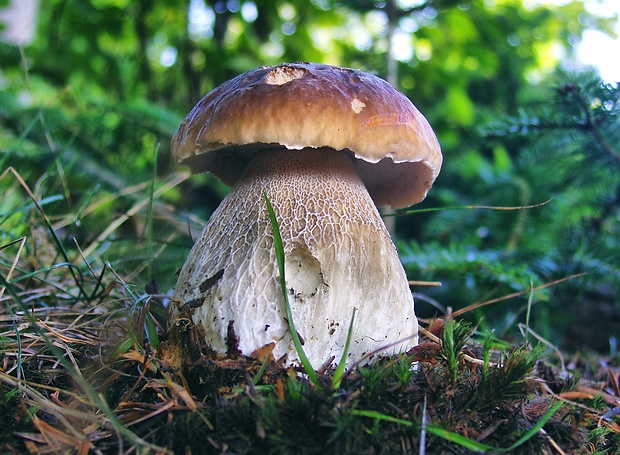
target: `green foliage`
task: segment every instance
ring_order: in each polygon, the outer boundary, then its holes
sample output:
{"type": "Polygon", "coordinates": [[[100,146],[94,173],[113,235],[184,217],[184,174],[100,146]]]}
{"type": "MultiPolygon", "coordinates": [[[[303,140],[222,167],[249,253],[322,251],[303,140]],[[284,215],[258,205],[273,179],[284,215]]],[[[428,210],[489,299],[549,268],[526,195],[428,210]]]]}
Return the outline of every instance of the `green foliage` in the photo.
{"type": "MultiPolygon", "coordinates": [[[[208,174],[188,179],[174,168],[169,156],[169,139],[188,111],[208,90],[251,67],[305,59],[360,68],[391,80],[424,112],[438,134],[445,157],[442,173],[422,207],[439,210],[397,217],[396,241],[410,278],[443,281],[441,289],[424,289],[425,296],[453,309],[538,286],[583,271],[588,276],[498,304],[477,309],[465,315],[483,333],[514,334],[531,302],[530,326],[554,343],[581,350],[586,345],[605,351],[617,329],[620,281],[620,206],[619,137],[620,89],[589,74],[567,75],[559,72],[552,48],[562,48],[568,55],[586,27],[611,32],[612,21],[585,15],[583,2],[568,2],[560,7],[525,7],[521,1],[479,1],[431,0],[424,2],[301,0],[250,2],[158,0],[47,0],[41,3],[36,41],[22,49],[2,42],[0,51],[0,269],[23,313],[99,304],[111,292],[102,278],[112,274],[123,295],[116,303],[128,302],[131,324],[115,355],[156,346],[166,321],[166,295],[200,227],[228,190],[208,174]],[[446,209],[457,206],[515,207],[549,201],[546,205],[524,210],[446,209]],[[40,287],[54,290],[25,302],[22,295],[40,287]],[[410,54],[393,52],[391,43],[401,40],[410,54]]],[[[463,360],[462,348],[472,326],[447,323],[437,365],[425,365],[420,373],[412,370],[407,355],[357,371],[327,375],[335,389],[318,389],[301,380],[284,378],[284,399],[278,393],[270,367],[264,362],[247,385],[242,381],[248,371],[236,372],[230,406],[210,406],[158,426],[136,425],[139,434],[162,436],[162,442],[183,452],[187,445],[216,453],[248,447],[274,452],[300,449],[284,430],[324,436],[319,451],[355,452],[401,450],[400,441],[419,437],[420,404],[427,395],[432,418],[443,425],[444,436],[432,435],[430,446],[444,450],[457,424],[500,397],[504,405],[492,418],[514,418],[513,400],[528,400],[527,375],[539,351],[505,350],[499,370],[488,367],[493,358],[489,342],[484,353],[485,364],[472,366],[463,360]]],[[[591,434],[594,445],[611,453],[618,447],[618,437],[598,428],[591,434]]],[[[23,342],[14,318],[18,307],[5,308],[19,361],[23,342]]],[[[534,426],[530,421],[524,428],[499,428],[516,442],[534,426]]],[[[207,401],[226,400],[211,381],[207,401]]],[[[415,309],[422,316],[432,314],[419,297],[415,309]]],[[[16,404],[14,396],[0,395],[1,406],[16,404]]],[[[155,401],[163,386],[148,397],[155,401]]]]}
{"type": "Polygon", "coordinates": [[[0,387],[0,423],[2,430],[0,433],[0,446],[14,441],[14,432],[21,432],[32,431],[32,427],[31,414],[27,412],[20,402],[20,388],[10,388],[3,384],[0,387]]]}
{"type": "MultiPolygon", "coordinates": [[[[437,300],[455,302],[455,293],[469,301],[480,300],[493,293],[527,289],[530,282],[536,285],[584,272],[588,276],[536,294],[533,301],[532,325],[536,330],[553,339],[568,326],[583,318],[584,306],[574,296],[597,301],[593,304],[617,313],[620,284],[619,254],[620,173],[619,124],[620,89],[588,74],[570,77],[563,76],[559,86],[546,88],[541,99],[520,107],[519,116],[507,116],[488,122],[479,128],[479,148],[455,160],[460,169],[454,185],[440,189],[435,195],[444,206],[475,205],[507,207],[551,202],[534,208],[517,211],[470,209],[440,211],[427,222],[423,238],[401,244],[403,259],[410,276],[447,282],[447,288],[428,293],[437,300]],[[574,316],[558,317],[549,325],[548,313],[558,313],[559,307],[564,309],[558,314],[574,316]],[[449,241],[427,243],[422,239],[438,237],[449,241]]],[[[499,328],[498,323],[514,324],[518,320],[509,314],[521,310],[513,306],[506,314],[506,308],[490,309],[472,314],[476,320],[482,316],[493,319],[492,326],[499,328]]],[[[598,349],[605,349],[606,340],[578,338],[598,349]]],[[[609,337],[615,330],[612,326],[605,329],[609,337]]],[[[452,175],[452,167],[447,161],[446,172],[452,175]]]]}
{"type": "Polygon", "coordinates": [[[441,355],[445,362],[449,383],[452,387],[456,386],[459,376],[459,358],[461,351],[471,334],[469,325],[465,323],[457,323],[451,320],[444,325],[442,337],[441,350],[441,355]]]}
{"type": "Polygon", "coordinates": [[[535,348],[530,350],[523,346],[515,348],[503,355],[503,357],[500,361],[500,366],[496,368],[485,367],[481,376],[477,398],[477,406],[493,406],[499,402],[514,399],[528,392],[530,386],[526,382],[526,377],[530,373],[544,351],[544,346],[539,345],[535,348]]]}
{"type": "MultiPolygon", "coordinates": [[[[581,196],[562,180],[543,178],[550,170],[535,170],[524,161],[532,142],[514,137],[513,121],[508,129],[489,124],[482,136],[475,136],[475,125],[527,111],[524,102],[534,99],[550,104],[530,82],[552,74],[555,62],[550,51],[552,46],[569,46],[583,31],[583,4],[575,2],[554,9],[525,7],[519,2],[470,2],[466,6],[452,0],[422,2],[410,7],[398,2],[277,1],[273,2],[183,2],[179,0],[118,2],[52,0],[41,3],[38,38],[22,52],[7,44],[0,45],[4,89],[0,93],[0,162],[13,166],[32,184],[43,175],[49,176],[42,186],[43,197],[63,198],[74,208],[75,223],[66,230],[80,242],[145,196],[143,192],[122,194],[129,187],[151,181],[153,167],[164,180],[172,171],[168,143],[171,135],[191,106],[207,91],[238,73],[259,65],[284,61],[309,60],[357,67],[391,79],[423,110],[437,131],[446,157],[443,171],[427,202],[438,207],[457,204],[520,205],[545,201],[543,196],[556,196],[552,207],[517,213],[447,213],[397,220],[398,234],[405,244],[427,245],[434,240],[445,246],[444,254],[462,256],[456,263],[435,269],[436,278],[447,283],[451,276],[470,276],[471,297],[485,294],[497,282],[512,288],[525,285],[535,276],[548,276],[567,262],[556,253],[565,251],[566,230],[554,213],[559,210],[566,223],[594,214],[595,200],[610,194],[604,181],[590,168],[586,177],[600,182],[597,193],[581,196]],[[390,65],[390,25],[410,54],[396,55],[395,65],[390,65]],[[89,202],[104,194],[110,195],[108,209],[89,219],[89,202]],[[463,254],[481,258],[464,274],[463,254]],[[530,247],[538,254],[532,265],[530,247]],[[578,212],[570,201],[581,200],[578,212]],[[494,265],[488,274],[479,271],[494,265]]],[[[99,250],[122,272],[141,260],[132,247],[137,237],[149,234],[144,250],[169,255],[146,269],[145,283],[154,276],[168,288],[192,239],[180,238],[156,223],[151,229],[122,230],[99,250]],[[117,257],[132,256],[130,265],[117,257]]],[[[211,177],[195,177],[192,184],[173,189],[163,194],[162,203],[174,203],[176,212],[191,211],[206,219],[226,190],[211,177]]],[[[581,249],[579,258],[589,270],[595,262],[615,273],[613,259],[590,249],[581,249]]],[[[611,93],[596,93],[600,102],[591,114],[596,121],[607,113],[611,93]]],[[[410,274],[427,276],[430,271],[415,266],[415,249],[404,252],[410,274]]],[[[611,31],[611,21],[590,17],[587,26],[611,31]]],[[[607,202],[597,213],[610,224],[613,203],[607,202]]],[[[563,107],[577,116],[574,102],[563,107]]],[[[186,223],[178,223],[178,232],[187,232],[186,223]]]]}
{"type": "MultiPolygon", "coordinates": [[[[612,431],[604,424],[593,429],[589,434],[589,441],[596,450],[595,454],[600,455],[610,455],[616,453],[620,450],[620,433],[612,431]]],[[[616,425],[619,424],[619,419],[615,418],[613,421],[616,425]]]]}

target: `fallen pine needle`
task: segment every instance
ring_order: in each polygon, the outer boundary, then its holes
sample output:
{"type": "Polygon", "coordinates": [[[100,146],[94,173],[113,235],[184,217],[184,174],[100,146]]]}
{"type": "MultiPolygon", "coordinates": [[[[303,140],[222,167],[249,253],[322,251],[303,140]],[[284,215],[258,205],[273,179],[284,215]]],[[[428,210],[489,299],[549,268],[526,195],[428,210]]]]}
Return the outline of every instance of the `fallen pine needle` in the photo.
{"type": "Polygon", "coordinates": [[[423,281],[413,280],[409,280],[408,283],[409,285],[422,286],[442,286],[442,283],[438,281],[423,281]]]}
{"type": "MultiPolygon", "coordinates": [[[[429,331],[423,328],[424,327],[419,327],[419,331],[433,341],[441,345],[443,341],[438,337],[429,331]]],[[[461,353],[462,358],[471,363],[479,365],[485,365],[485,362],[483,360],[475,358],[462,352],[461,353]]],[[[495,367],[500,366],[496,363],[488,362],[487,365],[495,367]]]]}
{"type": "Polygon", "coordinates": [[[472,304],[466,307],[459,310],[453,312],[451,316],[454,318],[473,310],[481,307],[486,306],[502,301],[506,300],[523,295],[527,293],[550,287],[563,282],[576,278],[587,275],[587,272],[583,272],[566,277],[547,283],[538,286],[533,288],[510,294],[494,299],[483,302],[477,303],[472,304]]]}

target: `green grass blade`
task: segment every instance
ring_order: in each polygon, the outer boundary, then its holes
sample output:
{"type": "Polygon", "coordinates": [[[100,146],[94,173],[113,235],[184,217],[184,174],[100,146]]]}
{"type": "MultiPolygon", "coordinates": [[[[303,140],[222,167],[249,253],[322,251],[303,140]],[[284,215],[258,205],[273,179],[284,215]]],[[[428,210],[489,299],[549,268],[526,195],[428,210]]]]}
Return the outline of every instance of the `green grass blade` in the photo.
{"type": "Polygon", "coordinates": [[[410,421],[393,417],[376,411],[368,410],[362,410],[354,409],[351,411],[353,415],[361,416],[371,418],[378,420],[399,424],[405,426],[414,426],[414,423],[410,421]]]}
{"type": "Polygon", "coordinates": [[[527,441],[542,429],[543,427],[551,418],[564,404],[563,402],[558,402],[553,405],[533,427],[520,438],[511,446],[505,449],[494,449],[492,450],[503,452],[510,452],[527,441]]]}
{"type": "Polygon", "coordinates": [[[526,346],[529,346],[529,342],[528,337],[529,334],[530,320],[532,304],[533,300],[534,290],[533,282],[531,280],[530,283],[530,291],[527,304],[526,315],[526,327],[524,335],[525,339],[524,341],[526,346]]]}
{"type": "Polygon", "coordinates": [[[337,389],[339,388],[344,375],[345,367],[350,345],[350,342],[352,338],[354,321],[355,317],[356,310],[354,307],[348,330],[345,346],[339,363],[334,373],[332,381],[332,388],[337,389]]]}
{"type": "Polygon", "coordinates": [[[316,373],[304,351],[298,334],[295,327],[288,297],[285,275],[285,261],[283,244],[274,210],[269,200],[268,196],[264,194],[265,201],[272,227],[277,263],[280,276],[280,282],[285,303],[287,320],[292,339],[301,363],[304,370],[313,384],[320,388],[320,384],[316,373]]]}
{"type": "MultiPolygon", "coordinates": [[[[48,232],[62,257],[66,263],[72,263],[68,253],[53,227],[51,222],[48,216],[28,185],[18,172],[12,168],[9,169],[25,191],[39,213],[48,232]]],[[[74,281],[80,292],[79,296],[88,297],[83,287],[82,279],[75,269],[69,267],[69,271],[74,281]]]]}
{"type": "MultiPolygon", "coordinates": [[[[507,453],[511,452],[537,434],[555,413],[564,405],[561,401],[552,406],[542,418],[529,430],[512,445],[506,448],[498,448],[473,440],[454,432],[445,429],[430,425],[423,425],[426,432],[442,438],[469,450],[479,453],[484,453],[488,452],[497,453],[507,453]]],[[[378,420],[394,423],[410,427],[415,424],[410,421],[394,417],[375,411],[354,409],[350,412],[354,415],[372,418],[378,420]]]]}
{"type": "Polygon", "coordinates": [[[261,365],[261,366],[252,380],[252,385],[257,386],[266,370],[267,365],[269,364],[269,358],[270,357],[266,356],[261,365]]]}
{"type": "MultiPolygon", "coordinates": [[[[16,361],[17,365],[17,372],[16,376],[19,381],[24,377],[24,372],[22,362],[23,358],[22,351],[22,342],[21,335],[18,328],[15,315],[8,301],[5,304],[8,311],[11,323],[11,328],[14,332],[15,336],[17,351],[17,357],[16,361]]],[[[4,276],[0,275],[0,279],[3,283],[7,282],[4,276]]]]}
{"type": "Polygon", "coordinates": [[[144,311],[146,312],[145,317],[145,331],[148,341],[154,350],[158,347],[160,342],[156,324],[153,316],[148,310],[148,306],[145,306],[144,311]]]}
{"type": "Polygon", "coordinates": [[[435,435],[469,450],[480,453],[485,453],[493,448],[485,444],[470,439],[457,433],[430,425],[426,427],[426,432],[435,435]]]}
{"type": "MultiPolygon", "coordinates": [[[[32,210],[35,206],[34,202],[29,201],[23,203],[19,206],[5,213],[0,213],[0,218],[7,218],[17,213],[26,212],[32,210]]],[[[42,207],[51,203],[63,200],[63,197],[60,195],[54,195],[43,198],[37,203],[42,207]]]]}
{"type": "Polygon", "coordinates": [[[513,451],[518,447],[536,435],[555,413],[563,406],[563,402],[558,402],[550,408],[548,412],[529,430],[512,445],[506,448],[500,448],[491,446],[472,440],[461,435],[441,428],[430,426],[427,427],[427,432],[443,438],[470,450],[481,453],[485,453],[489,451],[496,453],[509,453],[513,451]]]}
{"type": "Polygon", "coordinates": [[[155,155],[154,159],[151,179],[149,187],[149,198],[147,210],[146,238],[147,246],[147,282],[151,281],[153,277],[153,273],[152,266],[154,262],[153,257],[153,247],[154,243],[153,238],[153,228],[155,188],[155,184],[157,177],[157,164],[158,160],[159,144],[155,147],[155,155]]]}

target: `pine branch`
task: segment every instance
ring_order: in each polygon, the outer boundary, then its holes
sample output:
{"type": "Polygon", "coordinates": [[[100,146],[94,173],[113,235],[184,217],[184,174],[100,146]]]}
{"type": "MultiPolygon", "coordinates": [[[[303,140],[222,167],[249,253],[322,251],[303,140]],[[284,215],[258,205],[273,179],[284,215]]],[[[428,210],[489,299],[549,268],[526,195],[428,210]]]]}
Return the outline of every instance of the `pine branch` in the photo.
{"type": "Polygon", "coordinates": [[[612,148],[605,139],[602,134],[593,118],[591,109],[583,95],[575,84],[567,84],[560,89],[562,93],[571,94],[581,109],[585,118],[583,123],[579,124],[580,128],[592,134],[596,142],[607,155],[620,167],[620,156],[612,148]]]}

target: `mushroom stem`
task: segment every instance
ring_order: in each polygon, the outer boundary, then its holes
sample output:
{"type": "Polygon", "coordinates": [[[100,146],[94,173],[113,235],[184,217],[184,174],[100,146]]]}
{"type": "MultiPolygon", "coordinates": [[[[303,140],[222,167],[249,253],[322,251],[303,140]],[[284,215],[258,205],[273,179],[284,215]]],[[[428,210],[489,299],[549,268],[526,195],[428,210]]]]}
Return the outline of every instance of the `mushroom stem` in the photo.
{"type": "Polygon", "coordinates": [[[288,331],[284,299],[280,288],[271,226],[262,195],[267,194],[277,217],[284,247],[287,290],[296,328],[304,343],[304,349],[313,365],[319,365],[334,356],[339,359],[346,342],[348,325],[354,306],[357,313],[348,359],[358,361],[363,355],[403,339],[407,340],[389,347],[387,353],[402,352],[417,343],[418,328],[406,275],[382,219],[355,169],[349,154],[328,149],[289,150],[279,148],[262,151],[258,154],[212,216],[194,246],[180,274],[174,293],[178,306],[190,302],[198,302],[192,316],[194,323],[203,325],[207,344],[220,353],[226,351],[227,328],[232,320],[240,351],[247,355],[269,343],[275,342],[274,354],[277,358],[287,353],[289,361],[298,359],[288,331]]]}

